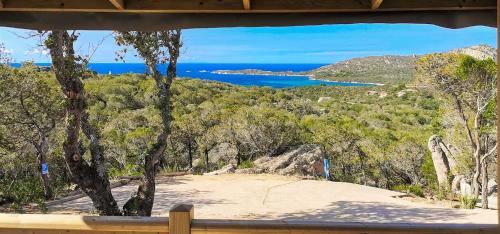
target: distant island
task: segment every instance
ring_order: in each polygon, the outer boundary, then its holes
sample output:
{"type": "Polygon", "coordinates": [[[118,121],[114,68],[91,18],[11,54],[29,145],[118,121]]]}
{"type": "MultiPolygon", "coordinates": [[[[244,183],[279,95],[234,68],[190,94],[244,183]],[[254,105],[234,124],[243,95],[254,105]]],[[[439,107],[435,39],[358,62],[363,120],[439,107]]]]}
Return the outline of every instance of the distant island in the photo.
{"type": "Polygon", "coordinates": [[[223,74],[228,75],[226,74],[239,75],[259,75],[280,76],[308,76],[308,72],[302,72],[284,71],[278,72],[268,71],[257,69],[244,69],[240,70],[218,70],[212,71],[212,73],[217,74],[223,74]]]}

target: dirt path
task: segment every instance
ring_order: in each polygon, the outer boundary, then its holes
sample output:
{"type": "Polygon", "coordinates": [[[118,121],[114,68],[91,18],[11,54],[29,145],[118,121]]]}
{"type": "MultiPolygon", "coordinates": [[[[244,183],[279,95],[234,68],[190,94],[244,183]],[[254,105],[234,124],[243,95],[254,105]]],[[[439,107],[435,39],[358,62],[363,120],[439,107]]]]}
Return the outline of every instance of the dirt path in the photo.
{"type": "MultiPolygon", "coordinates": [[[[271,175],[230,175],[208,176],[191,176],[186,176],[163,178],[158,179],[153,215],[158,216],[167,216],[169,208],[178,203],[189,203],[195,205],[195,217],[201,219],[276,219],[322,221],[375,222],[428,223],[497,223],[497,212],[490,210],[464,210],[440,207],[435,205],[413,202],[393,197],[402,193],[353,184],[311,180],[301,180],[296,178],[271,175]]],[[[92,205],[90,199],[86,197],[49,207],[49,213],[91,213],[92,205]]],[[[134,184],[113,189],[113,193],[121,206],[136,189],[134,184]]]]}

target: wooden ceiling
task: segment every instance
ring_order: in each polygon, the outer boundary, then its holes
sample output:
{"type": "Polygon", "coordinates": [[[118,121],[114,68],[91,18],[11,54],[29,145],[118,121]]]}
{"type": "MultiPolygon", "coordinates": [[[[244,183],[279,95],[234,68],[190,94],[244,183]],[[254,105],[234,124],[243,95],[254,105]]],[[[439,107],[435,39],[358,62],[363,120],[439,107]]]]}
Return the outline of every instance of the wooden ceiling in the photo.
{"type": "Polygon", "coordinates": [[[0,11],[41,12],[99,12],[132,13],[291,13],[326,12],[360,12],[383,11],[425,11],[444,10],[448,11],[485,10],[496,10],[497,0],[0,0],[0,11]]]}
{"type": "Polygon", "coordinates": [[[497,0],[0,0],[0,26],[42,30],[70,29],[83,30],[114,30],[129,31],[133,30],[150,31],[162,30],[172,28],[250,27],[271,26],[287,26],[333,24],[372,23],[404,23],[431,24],[451,28],[460,28],[478,25],[496,27],[497,0]]]}

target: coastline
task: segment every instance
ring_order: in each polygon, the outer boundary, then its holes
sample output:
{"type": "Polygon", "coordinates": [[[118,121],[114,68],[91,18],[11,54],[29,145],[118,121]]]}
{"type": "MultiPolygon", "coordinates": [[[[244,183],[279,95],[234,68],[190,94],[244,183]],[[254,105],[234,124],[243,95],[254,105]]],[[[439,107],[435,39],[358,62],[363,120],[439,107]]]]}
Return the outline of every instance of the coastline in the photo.
{"type": "Polygon", "coordinates": [[[383,86],[386,85],[381,83],[377,83],[350,81],[342,81],[328,80],[315,78],[314,75],[306,74],[294,74],[291,72],[289,72],[293,74],[289,74],[288,72],[274,72],[270,71],[254,70],[258,72],[254,72],[232,71],[230,70],[217,70],[209,72],[213,74],[224,75],[243,75],[264,76],[275,76],[296,77],[306,77],[311,80],[326,82],[338,83],[353,84],[369,85],[376,86],[383,86]],[[262,73],[257,73],[260,72],[262,73]]]}

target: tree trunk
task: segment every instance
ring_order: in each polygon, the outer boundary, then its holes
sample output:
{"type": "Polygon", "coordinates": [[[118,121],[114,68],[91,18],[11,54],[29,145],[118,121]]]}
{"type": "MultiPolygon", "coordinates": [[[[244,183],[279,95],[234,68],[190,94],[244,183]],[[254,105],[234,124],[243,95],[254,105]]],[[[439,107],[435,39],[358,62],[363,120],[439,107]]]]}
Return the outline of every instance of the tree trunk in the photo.
{"type": "MultiPolygon", "coordinates": [[[[482,192],[481,190],[482,197],[481,201],[483,210],[484,209],[488,209],[488,192],[489,194],[488,187],[488,182],[487,161],[487,155],[483,155],[480,159],[481,167],[481,177],[482,192]]],[[[484,151],[485,153],[489,151],[488,147],[488,143],[489,139],[488,140],[488,135],[484,135],[484,151]]]]}
{"type": "Polygon", "coordinates": [[[49,34],[46,44],[52,59],[52,65],[58,81],[66,97],[66,138],[63,144],[64,156],[71,175],[71,179],[75,183],[89,196],[100,215],[122,215],[112,194],[109,181],[106,170],[103,168],[104,162],[99,147],[99,138],[97,134],[93,134],[90,126],[86,126],[88,132],[84,132],[90,140],[92,161],[90,165],[81,157],[85,151],[80,140],[80,132],[82,125],[82,119],[85,115],[86,101],[85,101],[83,84],[80,79],[82,69],[82,65],[77,63],[77,58],[74,53],[73,44],[76,39],[76,35],[71,35],[66,31],[53,31],[49,34]]]}
{"type": "Polygon", "coordinates": [[[488,209],[488,192],[489,194],[488,187],[488,178],[487,165],[486,160],[483,160],[482,164],[481,162],[481,166],[482,188],[482,200],[481,198],[482,208],[484,209],[488,209]]]}
{"type": "Polygon", "coordinates": [[[240,166],[241,162],[241,154],[239,150],[237,150],[237,166],[240,166]]]}
{"type": "Polygon", "coordinates": [[[472,193],[474,195],[472,196],[479,197],[480,191],[480,180],[481,166],[481,162],[480,157],[481,157],[479,149],[474,153],[474,162],[475,160],[474,172],[471,185],[472,189],[472,193]]]}
{"type": "Polygon", "coordinates": [[[48,145],[47,138],[46,134],[42,131],[39,131],[40,141],[40,143],[35,146],[38,156],[38,161],[40,176],[44,190],[44,197],[47,201],[53,198],[53,194],[52,189],[50,185],[50,178],[47,170],[46,174],[43,169],[43,165],[48,163],[47,162],[47,149],[48,145]]]}
{"type": "Polygon", "coordinates": [[[193,162],[192,147],[192,143],[193,142],[189,141],[188,146],[188,151],[189,163],[189,167],[192,168],[193,166],[193,162]]]}
{"type": "Polygon", "coordinates": [[[210,171],[209,166],[209,151],[208,149],[204,149],[205,162],[206,166],[206,172],[209,172],[210,171]]]}
{"type": "Polygon", "coordinates": [[[237,153],[236,157],[237,161],[237,167],[240,166],[241,162],[241,155],[240,144],[237,140],[236,143],[236,149],[237,153]]]}
{"type": "Polygon", "coordinates": [[[39,156],[39,163],[40,175],[44,190],[44,198],[47,200],[49,200],[53,198],[53,194],[52,189],[50,183],[50,178],[48,172],[46,173],[44,173],[42,169],[42,165],[46,164],[46,157],[45,153],[41,153],[39,156]]]}

